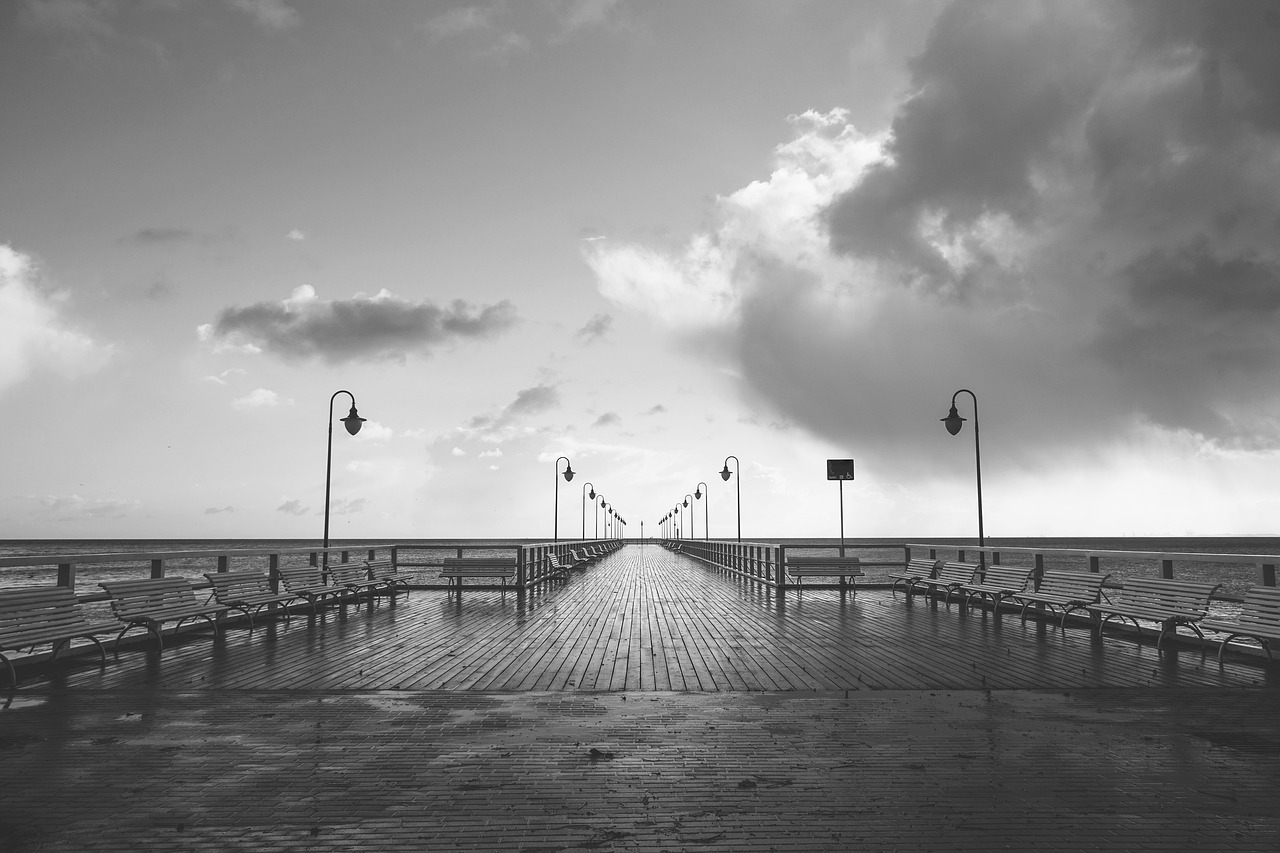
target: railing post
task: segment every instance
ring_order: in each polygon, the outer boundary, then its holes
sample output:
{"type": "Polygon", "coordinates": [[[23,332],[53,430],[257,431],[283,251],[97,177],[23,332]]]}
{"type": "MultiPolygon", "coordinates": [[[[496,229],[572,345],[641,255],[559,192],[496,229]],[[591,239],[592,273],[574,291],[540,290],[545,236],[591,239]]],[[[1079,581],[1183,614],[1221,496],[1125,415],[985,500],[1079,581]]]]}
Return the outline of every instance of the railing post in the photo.
{"type": "Polygon", "coordinates": [[[785,564],[786,560],[785,549],[785,545],[780,544],[778,548],[778,562],[776,570],[775,581],[776,587],[780,592],[784,590],[786,585],[785,576],[785,564]]]}
{"type": "Polygon", "coordinates": [[[58,566],[58,575],[57,586],[66,587],[74,590],[76,574],[74,563],[60,563],[58,566]]]}
{"type": "Polygon", "coordinates": [[[1033,583],[1034,589],[1039,590],[1044,572],[1044,555],[1037,552],[1034,556],[1033,583]]]}
{"type": "Polygon", "coordinates": [[[1174,579],[1173,560],[1169,559],[1163,559],[1161,562],[1161,566],[1162,578],[1167,579],[1174,579]]]}
{"type": "Polygon", "coordinates": [[[1262,586],[1274,587],[1277,585],[1276,580],[1276,564],[1263,563],[1259,564],[1260,574],[1260,582],[1262,586]]]}
{"type": "Polygon", "coordinates": [[[219,555],[217,558],[217,573],[226,573],[229,569],[229,557],[226,555],[219,555]]]}
{"type": "Polygon", "coordinates": [[[268,554],[269,566],[269,584],[273,593],[279,593],[280,580],[279,571],[280,555],[276,553],[268,554]]]}
{"type": "Polygon", "coordinates": [[[1088,555],[1088,570],[1092,573],[1100,573],[1100,558],[1095,555],[1088,555]]]}
{"type": "Polygon", "coordinates": [[[164,564],[164,559],[162,558],[151,560],[151,578],[156,579],[165,577],[164,564]]]}
{"type": "Polygon", "coordinates": [[[521,546],[517,546],[517,571],[516,586],[517,590],[524,591],[526,569],[525,566],[525,548],[521,546]]]}

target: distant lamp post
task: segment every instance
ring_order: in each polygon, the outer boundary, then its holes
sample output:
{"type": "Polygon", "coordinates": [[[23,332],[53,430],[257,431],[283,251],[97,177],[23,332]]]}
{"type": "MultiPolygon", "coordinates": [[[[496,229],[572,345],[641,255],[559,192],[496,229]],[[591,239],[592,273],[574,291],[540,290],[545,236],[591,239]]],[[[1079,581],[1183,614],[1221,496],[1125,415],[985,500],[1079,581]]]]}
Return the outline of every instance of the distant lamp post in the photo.
{"type": "Polygon", "coordinates": [[[325,550],[323,563],[327,567],[328,558],[330,510],[332,443],[333,405],[337,396],[341,394],[347,394],[351,399],[352,404],[348,415],[341,419],[348,433],[353,436],[359,432],[365,419],[358,414],[354,397],[349,391],[339,390],[332,395],[329,406],[328,435],[326,469],[323,546],[325,550]]]}
{"type": "MultiPolygon", "coordinates": [[[[696,538],[695,533],[695,525],[693,520],[694,514],[692,507],[691,509],[690,517],[689,538],[691,539],[696,538]]],[[[694,499],[692,495],[686,494],[682,505],[687,508],[690,507],[694,499]]]]}
{"type": "Polygon", "coordinates": [[[555,519],[553,527],[553,540],[558,542],[558,486],[560,473],[558,463],[562,458],[566,463],[566,467],[562,473],[566,482],[571,481],[574,475],[570,462],[567,457],[561,456],[555,460],[556,473],[555,486],[555,504],[554,509],[555,515],[555,519]]]}
{"type": "MultiPolygon", "coordinates": [[[[594,534],[596,539],[599,539],[599,517],[597,512],[597,508],[593,499],[593,519],[595,523],[595,530],[594,534]]],[[[600,510],[604,508],[606,504],[604,496],[600,493],[595,496],[600,498],[599,506],[600,510]]]]}
{"type": "Polygon", "coordinates": [[[695,490],[693,497],[697,499],[703,498],[705,493],[704,508],[704,540],[709,540],[709,488],[705,482],[700,482],[695,490]]]}
{"type": "Polygon", "coordinates": [[[585,503],[588,498],[592,501],[593,507],[593,516],[594,514],[594,500],[596,496],[593,484],[586,481],[583,485],[583,492],[581,513],[582,515],[582,540],[585,540],[585,503]],[[590,487],[590,492],[588,496],[587,492],[588,487],[590,487]]]}
{"type": "Polygon", "coordinates": [[[732,474],[727,463],[729,459],[733,459],[735,463],[735,469],[739,475],[736,483],[737,495],[737,541],[741,543],[741,516],[740,483],[741,479],[740,472],[740,463],[736,456],[731,455],[726,457],[724,467],[720,474],[723,480],[727,482],[732,474]]]}
{"type": "Polygon", "coordinates": [[[984,534],[979,431],[978,406],[975,393],[967,389],[961,389],[953,394],[949,414],[941,420],[949,433],[953,436],[959,434],[966,419],[959,415],[956,406],[956,397],[962,393],[968,393],[973,402],[974,414],[975,456],[977,493],[978,524],[980,557],[980,564],[985,565],[985,555],[983,551],[985,547],[985,538],[984,534]]]}

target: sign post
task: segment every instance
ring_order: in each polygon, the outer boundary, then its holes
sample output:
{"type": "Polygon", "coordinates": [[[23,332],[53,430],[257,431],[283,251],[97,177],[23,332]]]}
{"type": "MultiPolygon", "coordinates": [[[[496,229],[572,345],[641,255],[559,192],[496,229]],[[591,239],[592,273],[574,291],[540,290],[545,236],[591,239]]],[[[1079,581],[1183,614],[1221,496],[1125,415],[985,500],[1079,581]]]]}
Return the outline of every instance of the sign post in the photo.
{"type": "Polygon", "coordinates": [[[843,484],[845,480],[854,480],[854,459],[827,459],[827,479],[839,481],[840,531],[840,542],[839,557],[845,557],[844,533],[843,484]]]}

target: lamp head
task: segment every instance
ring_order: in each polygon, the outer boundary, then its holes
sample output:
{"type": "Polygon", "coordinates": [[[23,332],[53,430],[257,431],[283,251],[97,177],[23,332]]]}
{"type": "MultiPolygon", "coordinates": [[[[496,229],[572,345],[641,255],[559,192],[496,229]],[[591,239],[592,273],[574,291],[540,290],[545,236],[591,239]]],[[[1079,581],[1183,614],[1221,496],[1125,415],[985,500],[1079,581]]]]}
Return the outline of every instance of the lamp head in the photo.
{"type": "Polygon", "coordinates": [[[688,499],[684,499],[682,502],[682,506],[687,508],[689,505],[688,499]]]}
{"type": "Polygon", "coordinates": [[[589,499],[595,500],[596,494],[594,491],[594,488],[591,488],[588,494],[589,499]]]}
{"type": "Polygon", "coordinates": [[[699,500],[702,496],[700,489],[696,489],[694,494],[694,498],[699,500]]]}
{"type": "Polygon", "coordinates": [[[606,507],[606,502],[602,495],[601,497],[600,502],[601,509],[602,508],[606,507]]]}
{"type": "Polygon", "coordinates": [[[732,473],[729,469],[726,462],[723,469],[720,473],[720,475],[724,481],[728,481],[732,473]]]}
{"type": "Polygon", "coordinates": [[[957,435],[961,429],[963,423],[966,419],[959,415],[954,402],[950,408],[949,414],[945,418],[941,419],[949,433],[952,435],[957,435]]]}
{"type": "Polygon", "coordinates": [[[355,405],[353,404],[347,417],[341,419],[348,433],[354,436],[359,432],[363,423],[366,419],[359,416],[355,405]]]}
{"type": "Polygon", "coordinates": [[[564,478],[566,481],[570,481],[573,479],[574,473],[568,460],[566,460],[566,468],[563,473],[564,478]]]}

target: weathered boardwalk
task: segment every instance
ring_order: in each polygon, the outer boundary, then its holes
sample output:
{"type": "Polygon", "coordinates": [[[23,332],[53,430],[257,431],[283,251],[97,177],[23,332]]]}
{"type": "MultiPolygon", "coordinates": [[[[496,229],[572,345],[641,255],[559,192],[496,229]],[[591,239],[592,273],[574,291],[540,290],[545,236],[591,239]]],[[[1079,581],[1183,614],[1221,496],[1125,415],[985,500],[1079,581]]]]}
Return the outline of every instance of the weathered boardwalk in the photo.
{"type": "Polygon", "coordinates": [[[1158,656],[1153,645],[1027,623],[863,590],[855,596],[822,589],[774,595],[654,546],[629,546],[563,582],[534,593],[414,591],[407,599],[340,608],[212,641],[206,632],[167,646],[163,655],[132,649],[102,670],[84,661],[25,678],[0,714],[0,850],[263,850],[783,851],[1041,849],[1273,851],[1280,848],[1280,695],[1275,668],[1183,650],[1158,656]]]}

